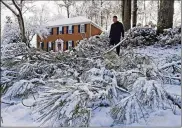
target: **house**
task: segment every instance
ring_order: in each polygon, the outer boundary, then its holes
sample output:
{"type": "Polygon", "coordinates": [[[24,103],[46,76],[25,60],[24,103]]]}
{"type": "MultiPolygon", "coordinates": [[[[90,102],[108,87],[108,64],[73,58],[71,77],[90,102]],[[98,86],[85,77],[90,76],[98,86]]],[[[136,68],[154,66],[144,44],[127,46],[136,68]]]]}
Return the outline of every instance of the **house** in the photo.
{"type": "Polygon", "coordinates": [[[69,48],[77,46],[78,42],[83,39],[86,38],[88,38],[92,36],[101,34],[102,32],[102,28],[90,20],[84,17],[80,16],[76,17],[57,20],[49,23],[48,22],[47,26],[50,32],[50,33],[47,37],[42,39],[38,36],[37,37],[37,48],[39,48],[48,51],[52,50],[56,52],[57,51],[64,51],[69,49],[69,48]]]}

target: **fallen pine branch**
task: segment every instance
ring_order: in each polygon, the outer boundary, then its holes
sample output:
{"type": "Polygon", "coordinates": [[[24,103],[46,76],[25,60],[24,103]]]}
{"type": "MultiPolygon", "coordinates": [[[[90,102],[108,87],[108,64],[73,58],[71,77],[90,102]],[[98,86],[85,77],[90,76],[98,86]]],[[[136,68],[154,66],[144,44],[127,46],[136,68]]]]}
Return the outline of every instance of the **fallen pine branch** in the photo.
{"type": "Polygon", "coordinates": [[[160,67],[159,66],[159,70],[165,69],[171,66],[176,66],[177,64],[181,64],[181,61],[176,61],[178,62],[174,62],[166,64],[160,67]]]}
{"type": "Polygon", "coordinates": [[[124,39],[112,48],[104,53],[105,54],[106,54],[112,51],[113,50],[122,43],[128,38],[126,38],[124,39]]]}
{"type": "Polygon", "coordinates": [[[167,98],[172,101],[173,104],[177,106],[179,106],[177,107],[181,109],[181,104],[178,102],[177,101],[174,97],[167,93],[166,94],[167,98]]]}

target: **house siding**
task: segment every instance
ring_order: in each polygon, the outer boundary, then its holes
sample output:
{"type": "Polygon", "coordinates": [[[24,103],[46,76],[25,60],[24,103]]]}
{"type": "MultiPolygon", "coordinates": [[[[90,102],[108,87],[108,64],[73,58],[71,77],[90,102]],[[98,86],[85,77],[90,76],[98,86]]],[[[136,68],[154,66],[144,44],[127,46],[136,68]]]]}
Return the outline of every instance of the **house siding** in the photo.
{"type": "MultiPolygon", "coordinates": [[[[46,37],[48,38],[44,38],[42,41],[41,39],[38,35],[37,40],[37,48],[39,48],[40,44],[40,42],[44,42],[44,46],[43,50],[47,51],[45,50],[47,50],[47,46],[49,46],[47,44],[49,41],[54,42],[58,39],[62,39],[64,41],[64,45],[63,50],[66,50],[66,42],[70,40],[74,41],[74,46],[78,46],[77,45],[76,41],[81,40],[83,39],[81,35],[82,34],[78,32],[78,26],[80,25],[74,25],[74,33],[70,34],[67,34],[67,26],[63,26],[64,28],[64,34],[57,34],[57,29],[58,31],[57,27],[54,27],[53,30],[53,35],[50,35],[46,37]]],[[[92,36],[101,34],[102,31],[94,26],[89,24],[87,24],[86,27],[87,27],[86,29],[86,33],[82,35],[85,35],[87,39],[88,37],[89,39],[90,35],[92,36]],[[90,26],[91,28],[91,35],[90,32],[90,26]]],[[[54,44],[53,50],[55,51],[55,46],[54,44]]]]}

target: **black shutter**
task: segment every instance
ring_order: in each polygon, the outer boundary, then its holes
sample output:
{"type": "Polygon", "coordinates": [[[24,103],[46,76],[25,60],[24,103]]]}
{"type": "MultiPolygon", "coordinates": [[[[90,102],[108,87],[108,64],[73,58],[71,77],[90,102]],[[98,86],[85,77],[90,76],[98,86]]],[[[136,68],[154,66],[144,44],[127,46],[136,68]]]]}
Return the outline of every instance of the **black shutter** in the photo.
{"type": "Polygon", "coordinates": [[[72,25],[72,33],[74,33],[74,25],[72,25]]]}
{"type": "Polygon", "coordinates": [[[59,35],[59,27],[57,27],[57,35],[59,35]]]}
{"type": "Polygon", "coordinates": [[[78,25],[78,33],[80,33],[80,25],[78,25]]]}
{"type": "Polygon", "coordinates": [[[41,49],[44,50],[44,42],[42,42],[41,45],[41,49]]]}
{"type": "Polygon", "coordinates": [[[69,27],[67,26],[66,25],[67,28],[66,31],[68,35],[68,31],[69,27]]]}
{"type": "Polygon", "coordinates": [[[74,41],[72,41],[72,47],[74,47],[74,41]]]}
{"type": "Polygon", "coordinates": [[[53,27],[51,30],[52,36],[53,34],[53,27]]]}
{"type": "Polygon", "coordinates": [[[85,24],[85,34],[87,31],[87,24],[85,24]]]}
{"type": "Polygon", "coordinates": [[[54,50],[54,44],[56,43],[52,42],[51,45],[51,50],[54,50]]]}
{"type": "Polygon", "coordinates": [[[64,34],[64,26],[62,26],[62,34],[64,34]]]}
{"type": "Polygon", "coordinates": [[[68,50],[68,41],[66,41],[66,50],[68,50]]]}
{"type": "Polygon", "coordinates": [[[47,53],[49,50],[49,42],[47,42],[47,53]]]}

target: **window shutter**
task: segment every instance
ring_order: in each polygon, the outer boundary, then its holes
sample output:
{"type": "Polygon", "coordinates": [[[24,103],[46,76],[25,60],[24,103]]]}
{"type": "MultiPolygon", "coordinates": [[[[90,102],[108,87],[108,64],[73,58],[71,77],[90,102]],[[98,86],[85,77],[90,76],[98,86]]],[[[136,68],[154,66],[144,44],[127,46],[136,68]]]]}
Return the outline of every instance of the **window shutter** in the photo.
{"type": "Polygon", "coordinates": [[[42,50],[44,50],[44,42],[42,42],[41,45],[42,50]]]}
{"type": "Polygon", "coordinates": [[[62,28],[62,34],[64,34],[64,25],[62,28]]]}
{"type": "Polygon", "coordinates": [[[72,39],[72,45],[73,49],[75,46],[74,45],[74,41],[72,39]]]}
{"type": "Polygon", "coordinates": [[[68,41],[66,41],[66,50],[68,50],[68,41]]]}
{"type": "Polygon", "coordinates": [[[59,35],[59,27],[57,27],[57,35],[59,35]]]}
{"type": "Polygon", "coordinates": [[[53,27],[51,30],[52,36],[53,34],[53,27]]]}
{"type": "Polygon", "coordinates": [[[54,46],[54,42],[52,42],[51,45],[51,50],[53,50],[54,46]]]}
{"type": "Polygon", "coordinates": [[[72,27],[72,33],[74,33],[74,24],[72,27]]]}
{"type": "Polygon", "coordinates": [[[49,42],[47,42],[47,53],[49,50],[49,42]]]}
{"type": "Polygon", "coordinates": [[[85,34],[87,31],[87,24],[85,24],[85,34]]]}
{"type": "Polygon", "coordinates": [[[80,33],[80,25],[78,25],[78,33],[80,33]]]}
{"type": "Polygon", "coordinates": [[[69,26],[65,26],[67,27],[66,32],[67,35],[68,33],[69,26]]]}

